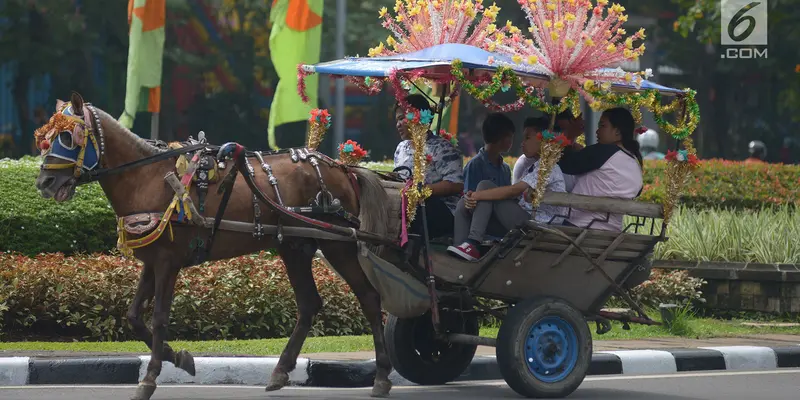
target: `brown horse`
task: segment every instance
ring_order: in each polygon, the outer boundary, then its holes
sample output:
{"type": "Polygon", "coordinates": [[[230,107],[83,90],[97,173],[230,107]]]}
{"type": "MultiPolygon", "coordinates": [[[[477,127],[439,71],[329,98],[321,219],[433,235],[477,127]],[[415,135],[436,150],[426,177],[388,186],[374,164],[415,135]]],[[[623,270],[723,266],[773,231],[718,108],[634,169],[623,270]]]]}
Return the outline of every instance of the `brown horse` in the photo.
{"type": "MultiPolygon", "coordinates": [[[[170,151],[164,146],[154,146],[123,127],[111,116],[73,94],[70,103],[58,102],[56,111],[49,123],[36,132],[37,143],[45,156],[36,184],[43,197],[63,201],[71,200],[77,185],[84,182],[80,177],[94,172],[117,217],[143,213],[163,213],[176,193],[162,178],[175,170],[177,155],[139,164],[119,172],[121,166],[138,160],[153,159],[170,151]]],[[[295,293],[298,312],[296,325],[266,387],[266,391],[278,390],[287,384],[313,320],[323,305],[312,275],[312,259],[319,248],[356,295],[373,332],[377,369],[372,395],[376,397],[388,396],[391,386],[388,376],[392,367],[384,345],[380,297],[357,262],[357,242],[284,235],[282,242],[273,234],[258,239],[250,232],[218,230],[205,260],[209,261],[229,258],[277,247],[295,293]]],[[[171,223],[171,235],[165,234],[147,246],[135,249],[133,255],[144,263],[136,293],[127,315],[134,332],[152,351],[146,375],[138,387],[133,399],[150,399],[156,388],[156,381],[165,360],[194,375],[194,360],[186,350],[174,351],[165,341],[176,279],[181,269],[195,264],[190,244],[199,235],[208,238],[209,228],[187,223],[171,223]],[[151,333],[141,317],[144,304],[154,298],[151,333]]],[[[381,186],[378,175],[368,170],[320,162],[319,171],[328,191],[341,202],[344,209],[361,220],[360,231],[383,235],[387,225],[387,195],[381,186]]],[[[315,167],[308,162],[293,160],[290,154],[265,154],[263,160],[270,165],[278,182],[281,200],[285,206],[308,206],[320,191],[320,182],[315,167]]],[[[254,218],[254,196],[243,180],[245,174],[241,173],[236,178],[224,216],[225,220],[253,223],[254,218]]],[[[210,185],[205,202],[205,216],[215,216],[223,199],[216,189],[222,178],[210,185]]],[[[255,180],[270,199],[277,199],[264,170],[254,168],[255,180]]],[[[279,213],[262,203],[261,224],[278,224],[279,213]]],[[[332,224],[346,225],[341,218],[332,215],[314,218],[325,219],[332,224]]],[[[282,217],[281,222],[286,226],[299,225],[297,221],[282,217]]],[[[196,186],[191,185],[191,199],[198,204],[196,186]]],[[[220,178],[235,165],[220,166],[220,178]]]]}

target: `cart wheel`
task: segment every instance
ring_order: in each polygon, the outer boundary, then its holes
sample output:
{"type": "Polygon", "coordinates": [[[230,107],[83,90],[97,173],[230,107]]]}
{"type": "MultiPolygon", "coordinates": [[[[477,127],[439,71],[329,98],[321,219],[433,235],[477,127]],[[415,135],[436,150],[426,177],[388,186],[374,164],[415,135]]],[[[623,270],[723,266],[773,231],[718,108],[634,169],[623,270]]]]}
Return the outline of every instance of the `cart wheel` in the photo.
{"type": "MultiPolygon", "coordinates": [[[[421,316],[412,318],[398,318],[392,315],[388,316],[385,328],[385,339],[388,353],[393,367],[403,378],[420,385],[443,385],[458,378],[470,364],[477,349],[476,345],[453,344],[436,340],[430,312],[421,316]]],[[[479,324],[477,316],[473,313],[463,314],[451,312],[440,312],[440,319],[443,329],[449,333],[479,334],[479,324]]]]}
{"type": "Polygon", "coordinates": [[[519,394],[527,397],[546,398],[559,398],[567,396],[577,389],[584,379],[591,361],[592,351],[592,338],[587,324],[581,313],[562,300],[550,298],[525,300],[510,309],[502,324],[498,334],[497,361],[501,373],[508,385],[519,394]]]}

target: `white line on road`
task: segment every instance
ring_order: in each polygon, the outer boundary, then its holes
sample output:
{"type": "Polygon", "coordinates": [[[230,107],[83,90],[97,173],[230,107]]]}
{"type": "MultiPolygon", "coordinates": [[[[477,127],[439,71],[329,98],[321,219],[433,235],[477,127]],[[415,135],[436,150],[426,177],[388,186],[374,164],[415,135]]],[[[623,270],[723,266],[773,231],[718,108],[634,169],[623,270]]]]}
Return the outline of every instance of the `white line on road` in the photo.
{"type": "MultiPolygon", "coordinates": [[[[763,371],[752,371],[681,373],[636,376],[628,375],[598,376],[590,376],[585,378],[584,382],[642,379],[674,379],[687,378],[758,375],[800,374],[800,369],[787,369],[783,370],[763,371]]],[[[117,389],[136,388],[136,385],[28,385],[24,386],[0,386],[0,390],[24,390],[69,389],[117,389]]],[[[505,382],[501,380],[494,381],[466,381],[454,382],[444,386],[397,386],[392,389],[415,390],[453,386],[506,386],[505,382]]],[[[177,385],[165,384],[158,387],[165,388],[223,389],[265,390],[262,386],[224,385],[177,385]]],[[[371,387],[350,388],[309,387],[290,386],[281,390],[312,391],[338,391],[371,390],[371,387]]]]}

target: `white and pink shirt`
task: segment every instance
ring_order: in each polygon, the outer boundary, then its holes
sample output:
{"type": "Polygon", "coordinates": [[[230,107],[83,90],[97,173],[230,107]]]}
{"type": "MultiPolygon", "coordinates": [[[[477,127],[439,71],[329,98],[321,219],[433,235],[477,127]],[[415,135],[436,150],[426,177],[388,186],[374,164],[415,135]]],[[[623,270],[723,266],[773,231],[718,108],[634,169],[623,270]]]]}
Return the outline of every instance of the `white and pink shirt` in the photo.
{"type": "MultiPolygon", "coordinates": [[[[642,170],[635,156],[617,145],[611,144],[595,144],[580,151],[572,152],[565,152],[559,165],[564,173],[576,175],[576,181],[572,193],[589,196],[628,199],[634,199],[640,194],[643,186],[642,170]]],[[[623,226],[623,215],[593,212],[576,209],[571,209],[567,222],[579,227],[587,227],[591,223],[590,229],[621,231],[623,226]]]]}

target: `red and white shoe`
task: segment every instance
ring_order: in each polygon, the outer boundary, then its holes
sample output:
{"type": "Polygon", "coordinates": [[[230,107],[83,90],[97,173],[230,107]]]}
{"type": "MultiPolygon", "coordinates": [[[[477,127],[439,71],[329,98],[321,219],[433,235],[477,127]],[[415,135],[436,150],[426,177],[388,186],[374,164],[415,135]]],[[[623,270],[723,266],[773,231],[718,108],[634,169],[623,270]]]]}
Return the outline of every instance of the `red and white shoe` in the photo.
{"type": "Polygon", "coordinates": [[[476,261],[481,257],[480,253],[476,247],[470,243],[465,242],[458,246],[448,246],[447,251],[464,259],[468,261],[476,261]]]}

